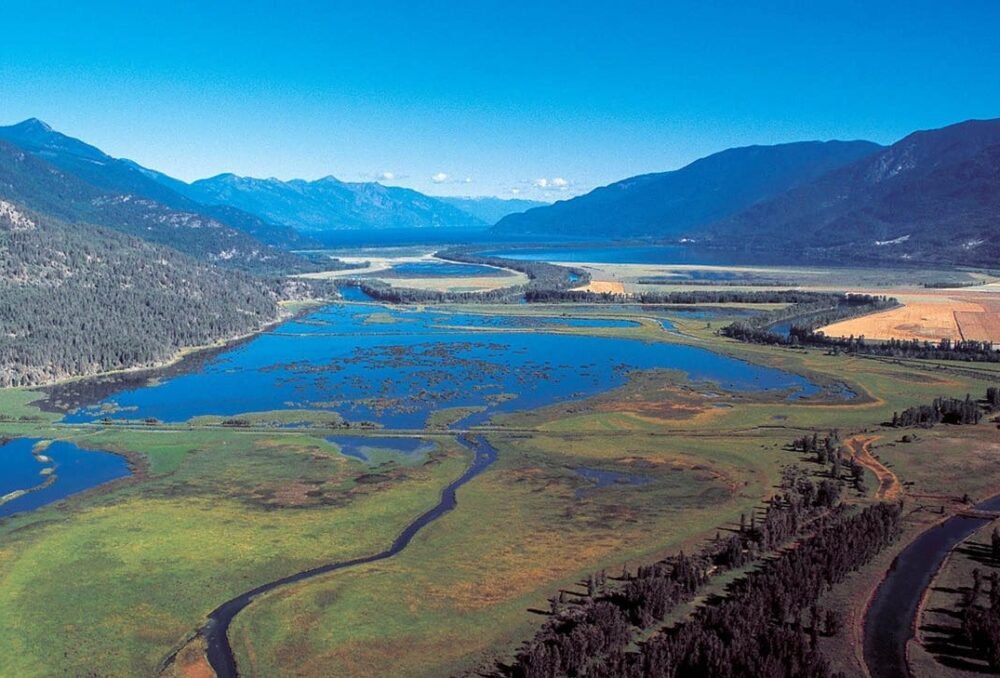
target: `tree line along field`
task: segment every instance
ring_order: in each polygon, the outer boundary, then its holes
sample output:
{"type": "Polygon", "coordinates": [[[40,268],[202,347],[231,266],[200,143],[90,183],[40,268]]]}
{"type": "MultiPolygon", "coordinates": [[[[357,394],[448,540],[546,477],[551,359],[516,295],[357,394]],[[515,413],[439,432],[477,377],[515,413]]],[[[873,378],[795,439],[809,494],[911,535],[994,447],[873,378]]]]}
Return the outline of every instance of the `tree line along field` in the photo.
{"type": "Polygon", "coordinates": [[[587,271],[592,278],[586,290],[622,294],[663,293],[702,290],[768,290],[793,288],[821,291],[848,291],[861,294],[882,295],[898,298],[903,305],[899,308],[834,323],[820,329],[829,336],[862,336],[875,340],[917,340],[987,341],[1000,345],[1000,285],[994,275],[975,271],[924,269],[891,269],[770,266],[727,266],[577,263],[572,265],[587,271]]]}
{"type": "Polygon", "coordinates": [[[981,652],[971,651],[969,639],[963,629],[963,617],[971,604],[984,608],[989,608],[993,596],[991,578],[1000,572],[1000,562],[993,544],[997,525],[995,521],[983,526],[956,548],[946,559],[934,578],[922,603],[918,619],[916,640],[910,644],[911,661],[922,676],[976,676],[990,673],[992,669],[987,658],[981,652]],[[974,602],[972,596],[978,574],[980,581],[979,591],[974,602]]]}
{"type": "MultiPolygon", "coordinates": [[[[495,659],[507,659],[542,621],[536,613],[558,587],[571,587],[589,572],[652,560],[700,543],[765,499],[783,467],[800,461],[784,448],[795,431],[868,428],[891,418],[893,412],[940,396],[981,392],[991,378],[949,369],[916,370],[880,361],[739,344],[716,337],[704,321],[676,320],[686,336],[669,335],[646,323],[635,329],[572,330],[641,336],[650,341],[684,341],[811,376],[818,384],[844,382],[859,395],[849,402],[825,393],[818,401],[786,401],[776,394],[728,396],[724,408],[675,372],[636,378],[615,391],[582,402],[508,416],[488,435],[501,454],[495,466],[459,490],[459,508],[421,532],[410,547],[393,559],[290,586],[263,597],[238,616],[231,631],[232,643],[245,675],[272,675],[275,669],[345,675],[385,675],[390,669],[425,675],[470,671],[495,659]],[[642,483],[615,482],[594,492],[580,467],[644,478],[642,483]]],[[[81,445],[129,454],[139,470],[134,480],[0,523],[0,638],[18,651],[4,654],[0,674],[29,675],[95,670],[112,675],[154,674],[167,654],[179,648],[216,604],[252,586],[313,565],[381,550],[410,519],[435,502],[441,488],[460,474],[468,454],[445,441],[431,464],[387,469],[388,480],[373,485],[358,481],[370,470],[338,454],[321,425],[292,432],[172,426],[105,430],[59,425],[43,414],[41,420],[0,423],[3,432],[73,439],[81,445]]],[[[946,443],[935,453],[909,454],[930,446],[923,439],[909,447],[877,450],[904,479],[920,485],[958,479],[971,494],[986,492],[992,482],[987,454],[952,456],[939,450],[962,450],[962,444],[946,443]]],[[[22,391],[5,391],[13,414],[35,416],[22,391]]]]}

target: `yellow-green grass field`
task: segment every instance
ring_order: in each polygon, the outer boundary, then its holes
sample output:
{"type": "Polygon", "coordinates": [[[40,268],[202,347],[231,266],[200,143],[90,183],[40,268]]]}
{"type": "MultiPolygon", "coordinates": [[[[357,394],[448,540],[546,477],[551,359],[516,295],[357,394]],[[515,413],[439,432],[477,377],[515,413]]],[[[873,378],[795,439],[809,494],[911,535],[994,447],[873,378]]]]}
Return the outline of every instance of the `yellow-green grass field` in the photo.
{"type": "Polygon", "coordinates": [[[844,434],[868,429],[887,443],[874,452],[916,486],[939,490],[972,473],[975,479],[965,485],[971,493],[988,492],[997,481],[989,471],[997,452],[986,424],[968,429],[941,427],[908,446],[893,444],[897,431],[878,427],[893,411],[947,393],[983,392],[989,379],[936,369],[916,373],[905,366],[820,353],[744,346],[707,336],[700,338],[717,349],[829,381],[843,381],[860,395],[853,402],[821,397],[815,401],[787,402],[777,397],[729,396],[729,408],[717,408],[675,373],[663,373],[660,380],[637,378],[625,387],[580,403],[563,404],[503,419],[504,426],[536,432],[515,437],[494,436],[502,461],[459,493],[460,509],[421,533],[407,551],[390,561],[328,576],[267,595],[238,617],[231,634],[242,669],[249,675],[272,675],[275,670],[324,675],[384,675],[392,670],[408,675],[440,675],[468,671],[507,657],[544,619],[530,609],[545,609],[547,597],[598,569],[651,558],[695,544],[737,518],[770,493],[782,466],[801,461],[783,448],[802,428],[839,428],[844,434]],[[586,465],[627,472],[647,463],[676,472],[690,464],[717,481],[703,491],[685,474],[657,477],[655,489],[649,485],[613,487],[595,504],[576,500],[567,466],[586,465]],[[955,435],[980,439],[983,448],[968,455],[969,441],[948,440],[955,435]],[[946,452],[929,454],[932,439],[946,452]]]}
{"type": "Polygon", "coordinates": [[[0,522],[0,634],[5,650],[0,655],[0,675],[152,675],[166,655],[222,601],[246,589],[297,570],[379,549],[394,537],[410,519],[436,503],[441,487],[461,473],[469,455],[449,443],[419,468],[381,467],[379,482],[359,482],[371,469],[344,457],[323,440],[303,435],[268,436],[233,432],[172,432],[105,431],[78,439],[82,443],[106,449],[141,451],[148,462],[148,473],[109,492],[96,493],[0,522]]]}

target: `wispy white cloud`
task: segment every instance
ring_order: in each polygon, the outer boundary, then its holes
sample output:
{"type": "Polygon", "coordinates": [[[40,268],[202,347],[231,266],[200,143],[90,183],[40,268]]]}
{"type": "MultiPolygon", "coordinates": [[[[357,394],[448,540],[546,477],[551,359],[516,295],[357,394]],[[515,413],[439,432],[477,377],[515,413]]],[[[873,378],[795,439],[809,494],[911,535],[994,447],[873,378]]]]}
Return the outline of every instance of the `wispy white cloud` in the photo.
{"type": "Polygon", "coordinates": [[[569,190],[571,186],[571,182],[560,176],[550,178],[544,177],[535,179],[531,183],[534,188],[547,192],[556,191],[565,191],[569,190]]]}
{"type": "Polygon", "coordinates": [[[384,171],[379,174],[378,178],[381,180],[390,181],[396,179],[395,173],[390,171],[384,171]]]}
{"type": "Polygon", "coordinates": [[[438,184],[442,184],[446,182],[450,178],[448,174],[444,172],[437,172],[430,177],[432,182],[438,184]]]}

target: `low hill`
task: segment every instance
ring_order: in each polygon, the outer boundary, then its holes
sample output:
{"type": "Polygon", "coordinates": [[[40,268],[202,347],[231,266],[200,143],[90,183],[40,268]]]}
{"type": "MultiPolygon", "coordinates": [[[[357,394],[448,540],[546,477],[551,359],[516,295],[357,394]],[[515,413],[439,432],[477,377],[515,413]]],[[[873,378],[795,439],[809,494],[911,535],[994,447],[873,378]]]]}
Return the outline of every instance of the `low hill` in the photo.
{"type": "Polygon", "coordinates": [[[880,151],[723,220],[711,228],[711,244],[725,248],[784,250],[792,257],[803,253],[827,258],[856,257],[900,261],[935,261],[996,266],[1000,253],[1000,119],[968,121],[940,129],[916,132],[880,151]]]}
{"type": "Polygon", "coordinates": [[[8,200],[0,200],[0,313],[4,330],[0,337],[0,387],[40,384],[61,378],[163,363],[184,347],[198,346],[248,333],[277,318],[280,283],[197,262],[173,250],[114,231],[81,224],[71,225],[28,210],[8,200]]]}
{"type": "Polygon", "coordinates": [[[497,234],[568,235],[608,238],[639,237],[677,238],[686,235],[768,198],[878,151],[882,147],[866,141],[793,142],[774,146],[754,146],[731,149],[705,157],[675,171],[636,176],[595,190],[585,195],[504,217],[492,228],[497,234]]]}

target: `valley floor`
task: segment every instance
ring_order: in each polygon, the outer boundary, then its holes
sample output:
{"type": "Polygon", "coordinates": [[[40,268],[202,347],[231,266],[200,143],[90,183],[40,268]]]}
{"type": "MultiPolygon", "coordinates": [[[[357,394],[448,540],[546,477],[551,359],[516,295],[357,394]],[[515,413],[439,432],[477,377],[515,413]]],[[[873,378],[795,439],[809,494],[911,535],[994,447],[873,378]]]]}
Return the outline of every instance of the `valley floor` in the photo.
{"type": "MultiPolygon", "coordinates": [[[[999,445],[993,424],[927,429],[903,444],[900,431],[883,425],[895,412],[943,395],[980,394],[1000,380],[995,367],[888,361],[740,344],[715,335],[733,307],[723,305],[708,319],[665,308],[654,319],[647,308],[533,307],[503,308],[508,316],[634,320],[633,325],[515,329],[519,332],[582,335],[698,347],[807,378],[820,389],[810,397],[790,399],[785,391],[732,391],[689,379],[676,369],[634,372],[617,388],[499,415],[489,422],[445,429],[469,413],[441,410],[420,427],[342,428],[343,421],[327,412],[287,404],[285,410],[196,418],[169,423],[68,423],[30,403],[42,394],[20,390],[0,391],[0,435],[60,440],[128,456],[135,476],[44,508],[0,520],[0,662],[0,674],[204,675],[203,643],[195,634],[215,606],[255,586],[337,560],[357,558],[383,550],[467,468],[471,455],[455,438],[467,429],[485,436],[498,452],[496,463],[458,490],[458,507],[421,530],[398,556],[279,588],[258,598],[234,620],[229,637],[242,675],[471,675],[507,660],[544,620],[549,597],[559,590],[579,590],[581,579],[598,570],[614,571],[692,548],[733,525],[771,495],[784,467],[795,465],[818,474],[815,462],[786,448],[796,436],[835,429],[860,441],[855,449],[871,476],[865,493],[848,498],[858,505],[902,496],[907,512],[907,538],[963,507],[961,494],[979,498],[1000,492],[999,445]],[[414,457],[399,452],[398,439],[416,437],[432,444],[414,457]],[[674,331],[665,331],[658,317],[668,318],[674,331]]],[[[860,675],[860,624],[868,598],[893,558],[890,551],[830,593],[825,604],[854,622],[843,634],[820,640],[828,656],[849,675],[860,675]]],[[[374,319],[383,332],[406,332],[406,324],[374,319]]],[[[471,306],[451,308],[452,313],[497,313],[497,308],[471,306]]]]}

